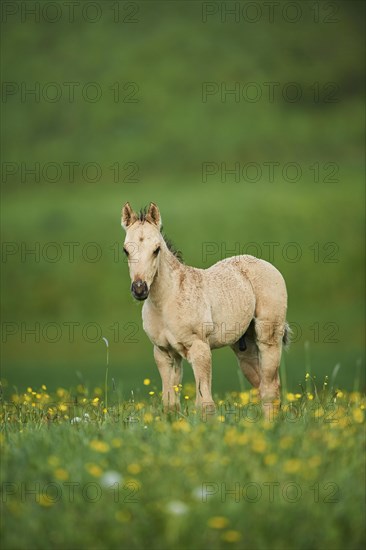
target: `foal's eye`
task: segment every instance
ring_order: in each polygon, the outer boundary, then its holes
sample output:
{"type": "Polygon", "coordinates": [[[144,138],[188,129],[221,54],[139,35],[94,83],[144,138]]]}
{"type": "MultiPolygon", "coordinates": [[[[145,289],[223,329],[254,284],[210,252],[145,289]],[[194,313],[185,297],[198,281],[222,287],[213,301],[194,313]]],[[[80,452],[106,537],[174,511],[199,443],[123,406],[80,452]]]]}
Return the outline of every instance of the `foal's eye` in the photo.
{"type": "Polygon", "coordinates": [[[125,247],[124,246],[123,250],[126,256],[128,257],[129,255],[129,253],[125,247]]]}
{"type": "Polygon", "coordinates": [[[160,246],[159,246],[154,250],[153,255],[156,256],[157,256],[160,251],[160,246]]]}

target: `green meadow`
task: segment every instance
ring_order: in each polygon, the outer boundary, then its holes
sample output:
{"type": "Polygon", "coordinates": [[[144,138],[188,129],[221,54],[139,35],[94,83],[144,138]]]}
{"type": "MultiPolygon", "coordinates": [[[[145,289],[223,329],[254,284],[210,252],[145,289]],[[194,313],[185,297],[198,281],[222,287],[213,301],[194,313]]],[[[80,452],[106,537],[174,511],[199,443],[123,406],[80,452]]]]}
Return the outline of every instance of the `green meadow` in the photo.
{"type": "Polygon", "coordinates": [[[191,403],[194,388],[189,384],[177,389],[183,401],[182,412],[167,418],[162,414],[159,394],[148,378],[141,382],[139,396],[133,395],[124,402],[116,390],[106,393],[104,387],[91,390],[81,385],[69,391],[61,387],[52,393],[43,385],[12,396],[12,402],[2,407],[2,464],[3,548],[29,549],[65,548],[96,549],[129,548],[178,549],[211,547],[221,549],[363,548],[364,543],[363,514],[363,450],[365,418],[365,397],[358,393],[335,390],[325,382],[318,392],[310,376],[303,379],[303,392],[286,394],[279,418],[264,422],[256,391],[230,392],[217,401],[218,407],[216,416],[201,414],[191,403]]]}

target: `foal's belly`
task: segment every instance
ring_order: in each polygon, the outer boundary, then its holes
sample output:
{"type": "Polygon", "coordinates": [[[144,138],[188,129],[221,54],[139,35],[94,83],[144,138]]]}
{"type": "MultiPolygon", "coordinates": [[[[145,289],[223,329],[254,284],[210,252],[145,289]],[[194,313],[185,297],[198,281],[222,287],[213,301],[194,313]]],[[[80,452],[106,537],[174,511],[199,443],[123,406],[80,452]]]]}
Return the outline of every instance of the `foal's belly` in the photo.
{"type": "Polygon", "coordinates": [[[255,314],[255,297],[251,285],[248,281],[241,279],[239,286],[232,286],[228,285],[218,296],[211,296],[211,313],[213,329],[208,338],[211,348],[217,348],[234,344],[246,331],[255,314]]]}

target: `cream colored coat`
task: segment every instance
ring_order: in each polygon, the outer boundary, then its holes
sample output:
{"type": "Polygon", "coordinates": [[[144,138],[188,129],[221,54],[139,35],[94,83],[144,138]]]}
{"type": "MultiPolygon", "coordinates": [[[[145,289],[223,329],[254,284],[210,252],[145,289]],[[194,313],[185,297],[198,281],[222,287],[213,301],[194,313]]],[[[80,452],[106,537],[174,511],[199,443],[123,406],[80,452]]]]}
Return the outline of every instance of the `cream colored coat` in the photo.
{"type": "Polygon", "coordinates": [[[182,358],[191,363],[196,381],[196,405],[214,412],[214,404],[211,393],[211,349],[230,346],[236,355],[241,369],[251,384],[259,389],[266,416],[279,405],[279,368],[282,345],[288,329],[286,322],[287,296],[285,283],[279,271],[268,262],[248,255],[237,256],[220,261],[208,269],[199,269],[182,264],[169,249],[161,233],[161,217],[157,206],[151,202],[148,212],[137,215],[127,202],[122,211],[122,224],[126,231],[124,247],[129,257],[129,267],[133,292],[144,284],[147,295],[142,310],[143,327],[154,346],[154,357],[162,378],[164,406],[166,410],[179,409],[179,399],[174,387],[182,381],[182,358]]]}

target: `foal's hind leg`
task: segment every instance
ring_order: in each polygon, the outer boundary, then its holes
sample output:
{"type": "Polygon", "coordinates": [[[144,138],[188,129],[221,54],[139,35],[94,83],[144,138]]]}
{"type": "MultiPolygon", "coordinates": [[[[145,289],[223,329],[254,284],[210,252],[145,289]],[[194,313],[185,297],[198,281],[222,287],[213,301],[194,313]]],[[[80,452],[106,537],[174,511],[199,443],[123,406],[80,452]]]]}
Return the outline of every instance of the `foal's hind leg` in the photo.
{"type": "Polygon", "coordinates": [[[246,332],[245,339],[245,343],[246,347],[245,351],[240,351],[240,345],[239,341],[231,346],[237,358],[239,366],[241,370],[247,379],[255,388],[259,388],[260,384],[259,358],[258,349],[256,344],[251,335],[246,332]]]}
{"type": "Polygon", "coordinates": [[[270,420],[278,411],[280,404],[280,388],[279,369],[281,357],[283,332],[283,328],[282,323],[265,320],[255,319],[255,326],[258,350],[259,350],[260,374],[260,380],[259,389],[265,417],[270,420]]]}

